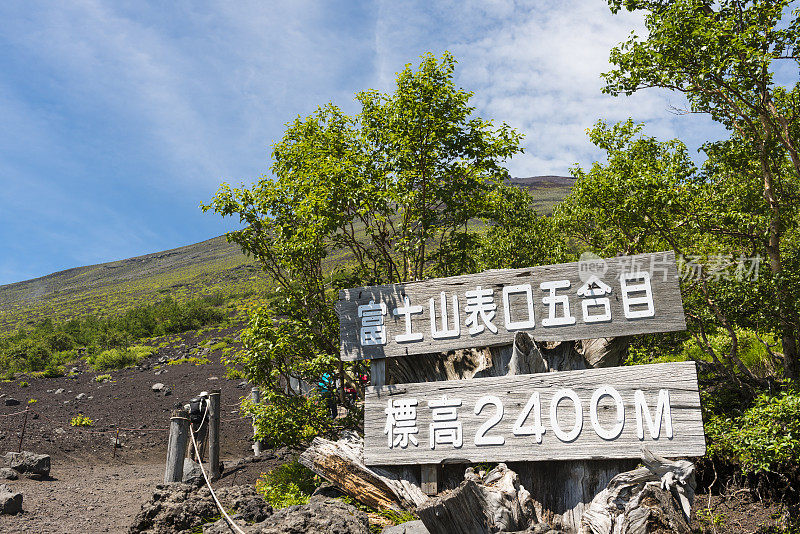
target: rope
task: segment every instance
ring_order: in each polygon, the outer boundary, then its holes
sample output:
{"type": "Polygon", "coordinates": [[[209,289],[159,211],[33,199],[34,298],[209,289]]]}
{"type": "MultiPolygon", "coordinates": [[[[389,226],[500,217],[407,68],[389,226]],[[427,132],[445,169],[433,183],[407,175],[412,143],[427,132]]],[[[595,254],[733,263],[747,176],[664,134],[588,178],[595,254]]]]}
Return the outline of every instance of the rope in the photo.
{"type": "Polygon", "coordinates": [[[24,414],[26,410],[23,410],[21,411],[9,414],[5,414],[1,415],[0,416],[4,418],[22,414],[24,414]]]}
{"type": "Polygon", "coordinates": [[[213,489],[207,476],[201,460],[199,452],[194,436],[194,431],[193,426],[190,422],[190,431],[189,433],[197,461],[199,465],[207,486],[216,505],[228,524],[231,531],[241,534],[246,534],[232,519],[224,509],[217,497],[213,489]]]}
{"type": "Polygon", "coordinates": [[[33,409],[30,409],[31,412],[35,413],[44,419],[56,425],[63,426],[70,426],[71,429],[79,430],[84,432],[97,434],[112,433],[118,430],[123,431],[157,432],[169,431],[169,428],[122,428],[124,427],[106,430],[88,430],[77,427],[72,427],[71,425],[63,424],[50,418],[39,412],[33,409]]]}
{"type": "Polygon", "coordinates": [[[209,405],[209,400],[205,398],[204,403],[204,407],[203,414],[200,425],[196,431],[197,432],[199,433],[202,429],[206,421],[206,417],[208,413],[209,405]]]}

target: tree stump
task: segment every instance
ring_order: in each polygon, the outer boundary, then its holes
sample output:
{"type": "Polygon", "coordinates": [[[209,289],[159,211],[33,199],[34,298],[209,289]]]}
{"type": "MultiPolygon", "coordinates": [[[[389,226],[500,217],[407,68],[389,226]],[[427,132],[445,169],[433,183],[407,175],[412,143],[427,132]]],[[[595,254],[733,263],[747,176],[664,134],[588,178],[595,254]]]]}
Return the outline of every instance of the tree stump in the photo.
{"type": "Polygon", "coordinates": [[[519,482],[517,474],[502,463],[488,473],[475,473],[471,468],[467,469],[462,483],[457,487],[427,501],[417,509],[417,513],[429,532],[444,533],[459,533],[464,532],[486,534],[500,531],[507,532],[525,530],[532,524],[537,523],[529,493],[519,482]]]}

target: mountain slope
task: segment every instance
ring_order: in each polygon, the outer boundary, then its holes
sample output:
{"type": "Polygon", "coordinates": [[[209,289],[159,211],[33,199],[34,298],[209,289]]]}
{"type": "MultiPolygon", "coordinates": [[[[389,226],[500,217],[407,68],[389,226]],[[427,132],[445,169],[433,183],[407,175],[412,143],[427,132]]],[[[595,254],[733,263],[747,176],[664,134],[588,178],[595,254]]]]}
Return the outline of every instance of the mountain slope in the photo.
{"type": "Polygon", "coordinates": [[[255,261],[244,256],[237,245],[228,243],[223,235],[206,241],[174,249],[107,263],[70,269],[45,276],[0,287],[0,332],[35,323],[47,317],[61,319],[92,314],[105,315],[111,310],[121,311],[128,308],[155,302],[168,296],[180,301],[220,292],[249,292],[266,283],[266,278],[260,271],[255,261]]]}
{"type": "MultiPolygon", "coordinates": [[[[182,301],[216,293],[249,295],[269,287],[269,278],[260,271],[256,262],[244,256],[236,244],[228,243],[223,235],[196,244],[112,262],[69,269],[31,280],[0,286],[0,333],[36,323],[48,317],[59,320],[92,314],[103,316],[121,312],[132,307],[153,303],[167,297],[182,301]]],[[[543,214],[550,212],[555,204],[568,193],[574,182],[574,178],[554,176],[512,178],[509,183],[527,190],[533,198],[536,211],[543,214]]]]}

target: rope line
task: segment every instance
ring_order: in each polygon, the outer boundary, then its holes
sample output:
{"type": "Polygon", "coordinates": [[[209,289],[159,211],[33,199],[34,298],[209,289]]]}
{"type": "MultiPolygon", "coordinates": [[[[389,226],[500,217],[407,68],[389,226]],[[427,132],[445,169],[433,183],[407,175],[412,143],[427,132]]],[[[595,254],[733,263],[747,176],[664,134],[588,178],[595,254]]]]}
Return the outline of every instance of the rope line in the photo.
{"type": "Polygon", "coordinates": [[[193,426],[190,422],[190,431],[189,433],[197,461],[199,465],[207,486],[216,505],[227,522],[230,529],[239,534],[246,534],[233,520],[224,509],[217,497],[211,485],[204,468],[194,436],[194,431],[193,426]]]}
{"type": "Polygon", "coordinates": [[[23,410],[21,411],[9,414],[4,414],[0,415],[0,417],[2,417],[4,418],[22,414],[24,414],[26,410],[23,410]]]}

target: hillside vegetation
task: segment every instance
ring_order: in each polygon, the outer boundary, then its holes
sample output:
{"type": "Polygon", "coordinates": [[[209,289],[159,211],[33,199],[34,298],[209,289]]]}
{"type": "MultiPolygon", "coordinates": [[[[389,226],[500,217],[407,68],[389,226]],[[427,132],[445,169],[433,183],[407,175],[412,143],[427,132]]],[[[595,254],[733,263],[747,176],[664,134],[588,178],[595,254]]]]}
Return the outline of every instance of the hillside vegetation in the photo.
{"type": "MultiPolygon", "coordinates": [[[[245,256],[238,245],[227,242],[224,235],[196,244],[108,263],[69,269],[31,280],[0,286],[0,371],[7,379],[20,372],[39,372],[46,376],[63,374],[65,365],[78,359],[78,349],[85,349],[89,364],[101,354],[111,357],[113,350],[120,367],[135,362],[131,346],[153,337],[178,333],[224,322],[243,324],[250,310],[269,296],[273,287],[270,277],[262,271],[256,261],[245,256]]],[[[568,194],[574,179],[568,177],[542,176],[510,179],[509,183],[528,191],[538,212],[549,213],[557,202],[568,194]]],[[[331,266],[345,264],[352,260],[351,254],[340,254],[327,259],[331,266]]]]}
{"type": "MultiPolygon", "coordinates": [[[[0,286],[0,336],[22,328],[31,327],[48,318],[57,321],[90,316],[106,317],[119,315],[130,309],[158,303],[168,296],[177,302],[185,302],[205,296],[256,294],[264,292],[272,287],[269,277],[262,272],[257,261],[244,255],[237,244],[227,242],[225,236],[219,236],[199,243],[112,262],[69,269],[38,278],[0,286]]],[[[550,213],[554,205],[569,193],[575,178],[554,176],[539,176],[524,178],[512,178],[508,182],[527,191],[533,199],[533,205],[540,214],[550,213]]],[[[340,261],[348,258],[342,257],[334,260],[340,261]]]]}
{"type": "Polygon", "coordinates": [[[268,278],[261,272],[256,262],[242,254],[238,246],[228,243],[223,235],[197,244],[113,262],[65,270],[36,279],[0,286],[0,335],[22,328],[30,327],[48,318],[58,322],[80,317],[95,316],[102,317],[117,316],[132,308],[156,304],[168,296],[176,302],[185,302],[208,295],[252,293],[269,286],[268,278]]]}

